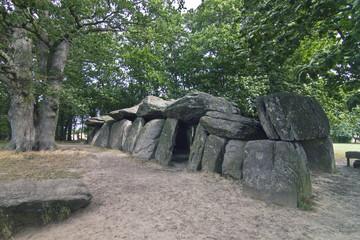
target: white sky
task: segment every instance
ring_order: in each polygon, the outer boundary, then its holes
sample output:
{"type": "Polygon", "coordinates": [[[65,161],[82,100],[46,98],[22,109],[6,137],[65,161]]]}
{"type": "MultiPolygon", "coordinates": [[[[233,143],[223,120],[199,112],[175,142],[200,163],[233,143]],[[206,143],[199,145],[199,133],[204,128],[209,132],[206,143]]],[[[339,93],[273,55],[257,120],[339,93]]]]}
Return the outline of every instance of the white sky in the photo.
{"type": "Polygon", "coordinates": [[[195,8],[194,9],[198,7],[201,3],[201,0],[185,0],[185,6],[189,11],[191,8],[195,8]]]}

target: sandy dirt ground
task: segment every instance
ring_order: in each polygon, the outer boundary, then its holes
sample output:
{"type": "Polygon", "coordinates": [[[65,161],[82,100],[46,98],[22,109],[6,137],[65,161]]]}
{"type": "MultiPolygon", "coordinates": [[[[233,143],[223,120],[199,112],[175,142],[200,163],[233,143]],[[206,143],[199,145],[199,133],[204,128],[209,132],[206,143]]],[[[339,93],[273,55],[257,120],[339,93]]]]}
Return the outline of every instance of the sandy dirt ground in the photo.
{"type": "MultiPolygon", "coordinates": [[[[84,172],[83,180],[94,196],[90,205],[78,211],[65,221],[41,227],[26,229],[14,236],[16,240],[30,239],[43,240],[64,239],[68,240],[129,239],[139,240],[146,239],[153,240],[192,239],[196,240],[207,239],[228,240],[269,239],[300,239],[353,240],[360,239],[360,170],[346,167],[346,159],[337,159],[337,174],[312,174],[312,183],[315,204],[312,211],[307,211],[282,207],[246,197],[242,192],[242,187],[239,182],[222,177],[216,174],[187,172],[181,163],[172,167],[164,167],[152,162],[143,162],[119,151],[101,149],[85,145],[76,145],[75,147],[90,152],[89,157],[78,159],[80,167],[76,170],[84,172]]],[[[62,145],[61,148],[75,148],[74,146],[62,145]]]]}

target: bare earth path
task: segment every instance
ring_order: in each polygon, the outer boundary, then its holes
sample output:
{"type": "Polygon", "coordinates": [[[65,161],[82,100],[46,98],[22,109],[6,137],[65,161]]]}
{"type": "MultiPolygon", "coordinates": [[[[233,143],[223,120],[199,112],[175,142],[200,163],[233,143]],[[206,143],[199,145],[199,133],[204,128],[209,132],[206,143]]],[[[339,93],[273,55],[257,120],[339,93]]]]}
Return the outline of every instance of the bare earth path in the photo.
{"type": "MultiPolygon", "coordinates": [[[[71,239],[75,240],[84,239],[132,239],[136,240],[149,239],[169,240],[174,239],[245,239],[284,239],[288,240],[295,239],[353,240],[360,239],[360,170],[345,167],[345,159],[337,159],[338,174],[317,174],[312,176],[313,191],[316,204],[311,212],[286,208],[251,199],[243,195],[241,186],[238,182],[215,175],[203,173],[190,173],[183,170],[181,165],[170,168],[160,166],[154,163],[139,161],[119,151],[105,150],[85,145],[78,145],[74,147],[91,152],[87,158],[77,160],[80,164],[80,171],[85,171],[83,180],[93,194],[93,200],[89,206],[77,212],[64,222],[51,224],[45,227],[28,229],[14,236],[15,240],[32,239],[40,240],[71,239]]],[[[65,149],[71,145],[61,145],[65,149]]]]}

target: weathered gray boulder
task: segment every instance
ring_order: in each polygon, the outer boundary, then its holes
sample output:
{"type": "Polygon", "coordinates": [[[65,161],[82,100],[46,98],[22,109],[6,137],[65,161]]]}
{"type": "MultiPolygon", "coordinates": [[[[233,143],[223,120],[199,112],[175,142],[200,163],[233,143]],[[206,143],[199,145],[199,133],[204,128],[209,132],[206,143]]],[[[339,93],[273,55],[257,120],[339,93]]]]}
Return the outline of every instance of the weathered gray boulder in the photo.
{"type": "Polygon", "coordinates": [[[134,122],[133,122],[126,135],[126,137],[125,141],[123,145],[123,151],[125,152],[132,153],[133,150],[138,137],[141,130],[144,126],[145,125],[145,121],[143,118],[137,117],[139,118],[136,118],[134,122]]]}
{"type": "Polygon", "coordinates": [[[88,189],[80,180],[70,179],[59,179],[55,180],[35,181],[20,180],[0,182],[0,213],[0,223],[13,223],[15,229],[25,226],[41,224],[43,223],[42,217],[50,212],[58,211],[65,207],[72,211],[79,209],[88,205],[92,197],[88,189]]]}
{"type": "Polygon", "coordinates": [[[252,140],[267,139],[266,135],[262,127],[258,121],[238,115],[219,113],[221,112],[210,111],[204,116],[200,119],[200,123],[203,128],[211,134],[226,138],[243,140],[247,141],[252,140]]]}
{"type": "Polygon", "coordinates": [[[164,118],[163,113],[164,109],[172,103],[175,101],[173,100],[164,100],[158,97],[152,96],[146,96],[139,105],[137,112],[137,116],[142,117],[146,119],[164,118]]]}
{"type": "Polygon", "coordinates": [[[201,161],[203,157],[203,154],[205,145],[208,135],[206,131],[200,126],[202,125],[198,125],[196,129],[195,138],[194,136],[194,141],[190,149],[190,151],[188,165],[187,169],[191,171],[197,171],[201,170],[201,161]]]}
{"type": "Polygon", "coordinates": [[[165,120],[163,119],[155,119],[145,124],[145,125],[141,130],[132,153],[132,156],[146,160],[154,159],[156,150],[163,127],[165,120]]]}
{"type": "Polygon", "coordinates": [[[302,199],[310,197],[312,193],[310,177],[305,151],[299,143],[295,143],[279,141],[262,140],[248,142],[245,148],[245,157],[243,165],[243,183],[244,191],[252,197],[290,207],[297,207],[302,199]]]}
{"type": "Polygon", "coordinates": [[[302,141],[300,143],[304,149],[307,156],[309,166],[310,170],[334,173],[335,167],[335,161],[334,154],[333,143],[330,137],[329,135],[329,137],[321,139],[302,141]]]}
{"type": "Polygon", "coordinates": [[[111,111],[109,114],[113,119],[118,120],[127,119],[131,121],[134,121],[137,117],[136,113],[139,107],[139,104],[130,108],[126,108],[118,110],[111,111]]]}
{"type": "Polygon", "coordinates": [[[257,97],[256,102],[257,110],[259,115],[260,121],[269,139],[278,139],[286,141],[297,141],[318,139],[327,137],[330,133],[330,127],[328,119],[322,107],[312,98],[306,97],[291,93],[280,93],[262,97],[257,97]]]}
{"type": "Polygon", "coordinates": [[[231,176],[232,178],[237,179],[237,180],[242,179],[242,169],[243,163],[245,156],[245,147],[247,142],[238,140],[229,140],[226,146],[225,151],[222,167],[222,174],[225,175],[231,176]]]}
{"type": "Polygon", "coordinates": [[[123,148],[122,144],[125,130],[127,128],[132,125],[131,121],[124,119],[120,121],[118,121],[113,123],[110,131],[109,144],[109,148],[114,149],[122,150],[123,148]]]}
{"type": "Polygon", "coordinates": [[[131,129],[133,123],[131,121],[130,123],[125,125],[123,131],[123,135],[121,141],[121,143],[122,149],[120,150],[124,150],[125,144],[126,141],[130,133],[130,129],[131,129]]]}
{"type": "Polygon", "coordinates": [[[107,148],[108,146],[110,134],[110,130],[114,121],[107,121],[98,131],[98,133],[96,133],[94,138],[93,141],[94,142],[93,145],[96,146],[104,148],[107,148]]]}
{"type": "Polygon", "coordinates": [[[173,118],[178,119],[190,125],[194,125],[198,124],[199,120],[203,116],[209,111],[214,111],[221,112],[227,114],[238,114],[239,110],[235,103],[230,102],[224,99],[212,96],[212,95],[201,92],[195,93],[190,93],[183,97],[177,100],[168,106],[164,111],[164,115],[169,118],[173,118]]]}
{"type": "Polygon", "coordinates": [[[219,173],[222,173],[222,168],[223,158],[227,141],[225,138],[222,138],[215,135],[210,135],[207,139],[205,144],[204,151],[201,163],[202,165],[202,170],[207,171],[219,173]]]}
{"type": "Polygon", "coordinates": [[[114,120],[113,118],[107,115],[102,115],[104,116],[94,117],[90,118],[85,121],[85,124],[90,127],[100,127],[105,123],[109,121],[114,120]]]}
{"type": "Polygon", "coordinates": [[[94,127],[94,128],[90,130],[87,136],[87,143],[90,144],[91,144],[91,143],[95,136],[98,131],[101,127],[94,127]]]}
{"type": "Polygon", "coordinates": [[[162,130],[157,149],[155,155],[155,159],[159,162],[164,165],[169,165],[172,159],[173,151],[175,144],[176,137],[178,126],[178,121],[177,119],[167,118],[165,122],[162,130]]]}

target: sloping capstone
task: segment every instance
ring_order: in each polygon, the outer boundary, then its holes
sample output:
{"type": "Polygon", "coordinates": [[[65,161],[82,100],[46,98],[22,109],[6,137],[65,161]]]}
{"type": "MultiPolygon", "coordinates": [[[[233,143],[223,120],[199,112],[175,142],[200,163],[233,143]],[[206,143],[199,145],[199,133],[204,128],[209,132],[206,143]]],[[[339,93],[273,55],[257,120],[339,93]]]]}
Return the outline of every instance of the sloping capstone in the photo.
{"type": "Polygon", "coordinates": [[[126,108],[118,110],[111,111],[109,114],[113,119],[118,120],[127,119],[131,121],[134,121],[137,117],[136,113],[139,107],[139,104],[130,108],[126,108]]]}
{"type": "Polygon", "coordinates": [[[243,168],[243,185],[245,193],[252,197],[275,203],[282,205],[296,208],[302,199],[311,196],[311,183],[309,171],[307,164],[306,154],[300,143],[295,143],[279,141],[262,140],[248,142],[245,148],[245,156],[243,168]]]}
{"type": "Polygon", "coordinates": [[[158,97],[152,96],[146,96],[139,105],[136,115],[145,119],[149,119],[164,118],[163,113],[164,109],[172,103],[175,101],[173,100],[164,100],[158,97]]]}
{"type": "Polygon", "coordinates": [[[157,149],[155,155],[155,159],[159,162],[164,165],[169,165],[172,159],[173,151],[175,144],[176,137],[178,126],[178,121],[177,119],[167,118],[164,124],[159,141],[157,149]]]}
{"type": "Polygon", "coordinates": [[[310,140],[324,138],[330,135],[330,127],[328,119],[324,111],[318,103],[312,98],[306,97],[291,93],[278,93],[272,95],[256,98],[256,104],[260,120],[260,121],[269,139],[278,139],[286,141],[295,141],[310,140]]]}
{"type": "Polygon", "coordinates": [[[145,124],[145,125],[141,130],[141,131],[136,142],[135,148],[134,149],[132,153],[132,156],[146,160],[154,159],[155,155],[156,149],[157,148],[162,129],[165,121],[164,119],[155,119],[145,124]]]}
{"type": "Polygon", "coordinates": [[[267,139],[266,135],[262,127],[258,121],[238,115],[219,113],[221,112],[210,111],[204,116],[200,119],[200,123],[205,130],[212,134],[222,137],[233,139],[245,140],[246,141],[252,140],[267,139]]]}
{"type": "Polygon", "coordinates": [[[109,148],[114,149],[122,150],[123,148],[123,141],[122,141],[125,134],[124,133],[126,128],[130,127],[132,123],[128,120],[124,119],[123,120],[115,122],[113,124],[110,131],[109,144],[109,148]]]}
{"type": "Polygon", "coordinates": [[[242,179],[242,169],[243,163],[245,156],[245,147],[247,142],[238,140],[229,140],[229,141],[226,146],[225,151],[222,167],[222,174],[225,175],[231,176],[232,178],[237,179],[237,180],[242,179]]]}
{"type": "Polygon", "coordinates": [[[335,161],[334,154],[333,143],[330,137],[329,135],[329,137],[321,139],[302,141],[300,143],[304,149],[306,153],[310,170],[334,173],[335,167],[335,161]]]}
{"type": "Polygon", "coordinates": [[[205,130],[200,126],[202,125],[198,125],[196,129],[194,140],[193,144],[191,145],[189,157],[188,165],[187,169],[191,171],[197,171],[201,170],[201,161],[203,157],[204,149],[206,141],[208,137],[208,135],[205,130]]]}
{"type": "Polygon", "coordinates": [[[15,229],[25,226],[42,224],[42,216],[47,213],[45,212],[50,210],[54,211],[59,210],[63,207],[68,207],[72,212],[89,204],[92,197],[88,189],[80,180],[72,179],[58,179],[54,180],[36,181],[21,180],[0,182],[0,213],[0,223],[5,222],[13,222],[15,229]]]}
{"type": "Polygon", "coordinates": [[[199,120],[203,116],[209,111],[214,111],[221,112],[227,114],[238,114],[239,110],[235,103],[233,103],[221,98],[215,97],[209,94],[201,92],[197,92],[195,93],[191,93],[177,100],[168,106],[164,111],[164,115],[169,118],[174,118],[182,121],[190,125],[194,125],[198,124],[199,120]]]}
{"type": "Polygon", "coordinates": [[[145,121],[143,118],[139,117],[137,118],[136,118],[134,122],[133,122],[126,135],[126,137],[125,141],[123,145],[123,151],[125,152],[132,153],[136,142],[138,137],[141,130],[144,126],[145,125],[145,121]]]}
{"type": "Polygon", "coordinates": [[[102,115],[104,116],[94,117],[90,118],[85,121],[85,124],[90,127],[100,127],[105,123],[109,121],[114,120],[113,118],[107,115],[102,115]]]}
{"type": "Polygon", "coordinates": [[[202,165],[202,170],[207,171],[215,172],[218,173],[222,173],[222,168],[223,158],[227,141],[225,138],[222,138],[215,135],[210,135],[207,139],[205,144],[204,151],[201,163],[202,165]]]}
{"type": "Polygon", "coordinates": [[[98,130],[99,134],[96,133],[94,139],[92,140],[95,140],[93,145],[96,146],[106,148],[108,147],[109,140],[110,134],[110,130],[114,122],[115,121],[108,121],[98,130]]]}

